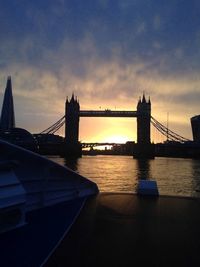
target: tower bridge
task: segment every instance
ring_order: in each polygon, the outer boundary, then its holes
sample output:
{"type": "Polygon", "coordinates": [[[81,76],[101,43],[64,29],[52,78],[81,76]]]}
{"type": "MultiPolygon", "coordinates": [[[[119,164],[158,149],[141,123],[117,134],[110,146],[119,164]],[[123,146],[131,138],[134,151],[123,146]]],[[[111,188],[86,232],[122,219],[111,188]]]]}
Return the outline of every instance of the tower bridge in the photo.
{"type": "Polygon", "coordinates": [[[67,98],[65,105],[65,141],[66,149],[69,153],[74,154],[78,153],[80,145],[79,142],[79,123],[80,117],[131,117],[129,118],[137,117],[137,145],[135,151],[137,157],[141,157],[140,156],[149,158],[153,157],[153,147],[151,144],[150,136],[151,114],[151,103],[150,98],[147,102],[144,93],[142,99],[140,98],[138,102],[136,111],[113,111],[108,109],[104,110],[80,110],[80,106],[78,101],[73,94],[69,102],[67,98]]]}

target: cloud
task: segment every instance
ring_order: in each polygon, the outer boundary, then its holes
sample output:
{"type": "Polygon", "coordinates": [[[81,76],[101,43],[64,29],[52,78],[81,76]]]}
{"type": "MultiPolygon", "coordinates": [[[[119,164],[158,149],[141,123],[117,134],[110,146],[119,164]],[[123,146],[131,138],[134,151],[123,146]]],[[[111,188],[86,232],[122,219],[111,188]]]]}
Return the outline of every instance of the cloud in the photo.
{"type": "MultiPolygon", "coordinates": [[[[13,81],[13,93],[16,98],[15,103],[17,119],[20,125],[26,128],[25,121],[31,117],[33,122],[37,119],[37,125],[28,123],[31,131],[42,130],[55,121],[64,114],[64,103],[66,95],[70,96],[73,91],[78,96],[82,109],[97,109],[101,106],[102,109],[109,108],[114,109],[135,110],[138,98],[144,91],[151,96],[152,102],[152,109],[153,115],[162,122],[165,121],[166,112],[170,112],[174,126],[185,124],[186,132],[188,137],[190,131],[189,118],[193,115],[199,112],[199,95],[198,91],[200,84],[200,80],[196,74],[184,76],[179,75],[161,76],[158,68],[152,68],[151,64],[137,60],[126,64],[118,57],[114,56],[111,60],[107,61],[99,57],[92,43],[88,40],[82,43],[82,50],[83,56],[79,60],[79,71],[74,64],[64,64],[68,56],[61,56],[73,45],[67,41],[56,54],[52,54],[48,51],[44,58],[47,57],[51,63],[55,57],[60,59],[60,65],[58,64],[56,70],[51,66],[41,66],[36,68],[31,65],[21,64],[12,65],[11,70],[13,81]],[[93,49],[92,56],[86,60],[83,55],[93,49]]],[[[5,81],[6,71],[1,74],[1,80],[5,81]]]]}
{"type": "Polygon", "coordinates": [[[153,20],[153,26],[155,30],[160,30],[161,26],[161,19],[159,15],[156,15],[153,20]]]}
{"type": "Polygon", "coordinates": [[[170,111],[173,126],[179,125],[179,129],[190,136],[189,117],[199,113],[199,90],[200,86],[199,71],[200,67],[199,38],[199,30],[200,16],[196,16],[200,10],[191,8],[196,2],[191,0],[189,5],[186,1],[182,1],[181,7],[176,0],[165,5],[161,2],[153,1],[149,4],[145,1],[117,1],[101,0],[89,2],[59,0],[61,1],[37,1],[16,5],[10,3],[0,4],[0,22],[0,35],[1,39],[0,50],[0,84],[2,91],[5,87],[6,77],[11,74],[13,81],[13,91],[15,96],[17,119],[22,126],[32,131],[38,130],[48,126],[63,114],[65,97],[74,91],[80,100],[81,108],[100,108],[135,109],[138,98],[144,90],[152,99],[152,111],[159,120],[164,121],[166,112],[170,111]],[[34,121],[32,125],[29,121],[28,116],[34,121]],[[38,125],[34,124],[36,116],[38,125]]]}
{"type": "Polygon", "coordinates": [[[136,30],[137,34],[139,34],[144,33],[146,29],[146,24],[147,23],[143,22],[142,23],[138,25],[137,32],[136,30]]]}

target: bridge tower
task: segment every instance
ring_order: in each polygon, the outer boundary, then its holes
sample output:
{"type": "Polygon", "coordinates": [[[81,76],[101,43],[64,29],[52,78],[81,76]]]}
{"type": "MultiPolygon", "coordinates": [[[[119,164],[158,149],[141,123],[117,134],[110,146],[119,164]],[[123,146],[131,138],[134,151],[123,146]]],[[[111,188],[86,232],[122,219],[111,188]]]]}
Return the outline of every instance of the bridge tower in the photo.
{"type": "Polygon", "coordinates": [[[144,93],[142,99],[143,100],[139,99],[137,107],[137,143],[140,144],[150,144],[151,140],[150,139],[150,132],[151,114],[151,102],[149,97],[149,101],[146,101],[146,99],[144,93]]]}
{"type": "Polygon", "coordinates": [[[81,156],[81,145],[79,142],[79,116],[80,106],[78,100],[74,97],[73,93],[72,96],[70,100],[66,99],[65,108],[65,143],[64,152],[65,156],[73,156],[78,157],[76,156],[81,156]]]}
{"type": "Polygon", "coordinates": [[[140,98],[137,105],[137,143],[134,150],[134,157],[137,158],[142,158],[146,159],[150,158],[154,158],[154,145],[151,144],[151,104],[150,97],[148,101],[147,101],[144,94],[143,95],[142,99],[140,98]]]}
{"type": "Polygon", "coordinates": [[[78,142],[79,136],[79,116],[80,106],[77,100],[77,99],[74,98],[74,94],[73,93],[71,99],[69,102],[67,98],[66,100],[65,107],[65,136],[66,142],[70,142],[74,143],[78,142]]]}

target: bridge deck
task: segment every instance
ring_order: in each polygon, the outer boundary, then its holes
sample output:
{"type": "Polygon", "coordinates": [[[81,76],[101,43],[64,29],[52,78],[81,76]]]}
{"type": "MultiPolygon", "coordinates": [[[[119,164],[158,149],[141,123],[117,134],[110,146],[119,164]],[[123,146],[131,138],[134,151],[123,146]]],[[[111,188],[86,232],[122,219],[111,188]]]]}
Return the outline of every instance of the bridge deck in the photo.
{"type": "Polygon", "coordinates": [[[137,111],[118,111],[106,110],[102,111],[102,110],[97,111],[93,110],[83,110],[79,112],[79,116],[82,117],[137,117],[137,111]]]}

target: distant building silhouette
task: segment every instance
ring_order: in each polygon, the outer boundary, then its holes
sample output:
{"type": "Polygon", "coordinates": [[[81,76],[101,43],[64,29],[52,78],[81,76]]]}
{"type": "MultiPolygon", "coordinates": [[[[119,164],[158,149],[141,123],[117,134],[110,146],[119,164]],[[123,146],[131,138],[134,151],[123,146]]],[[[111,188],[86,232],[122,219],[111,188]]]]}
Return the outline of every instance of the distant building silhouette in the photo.
{"type": "Polygon", "coordinates": [[[38,152],[38,145],[36,140],[31,133],[24,129],[20,128],[12,128],[4,130],[0,129],[0,139],[2,139],[8,142],[16,145],[27,149],[36,152],[38,152]]]}
{"type": "Polygon", "coordinates": [[[0,129],[5,130],[7,130],[15,127],[15,121],[14,108],[12,90],[12,86],[11,77],[9,76],[7,80],[7,84],[5,90],[4,98],[2,107],[0,123],[0,129]]]}
{"type": "Polygon", "coordinates": [[[32,134],[27,131],[27,130],[20,128],[16,128],[15,125],[15,119],[14,108],[12,90],[12,86],[11,77],[9,76],[7,80],[7,82],[5,90],[4,97],[1,114],[0,125],[0,139],[6,140],[6,141],[25,148],[34,151],[38,152],[38,148],[37,143],[32,134]]]}
{"type": "Polygon", "coordinates": [[[200,142],[200,115],[198,115],[191,118],[191,123],[193,136],[193,140],[196,142],[200,142]]]}

